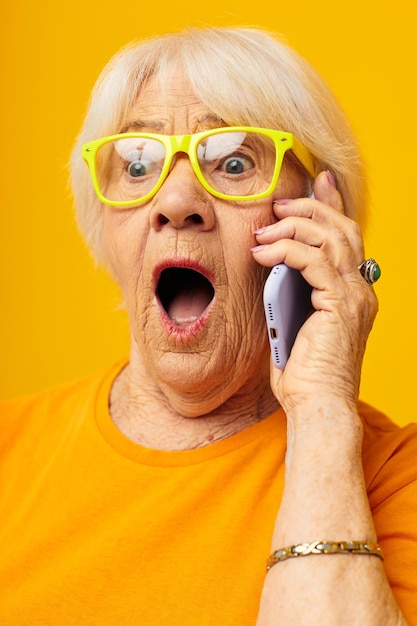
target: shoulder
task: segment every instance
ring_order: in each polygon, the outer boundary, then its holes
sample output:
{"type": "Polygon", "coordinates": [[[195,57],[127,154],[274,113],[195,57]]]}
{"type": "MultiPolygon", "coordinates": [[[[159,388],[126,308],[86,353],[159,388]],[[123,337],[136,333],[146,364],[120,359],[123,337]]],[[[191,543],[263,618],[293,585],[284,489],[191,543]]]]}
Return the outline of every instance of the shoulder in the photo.
{"type": "Polygon", "coordinates": [[[88,376],[38,392],[26,395],[0,403],[0,428],[2,432],[1,442],[5,442],[25,431],[29,431],[47,426],[52,427],[53,423],[63,415],[85,411],[94,401],[100,388],[106,384],[110,387],[114,379],[125,363],[120,362],[88,376]]]}

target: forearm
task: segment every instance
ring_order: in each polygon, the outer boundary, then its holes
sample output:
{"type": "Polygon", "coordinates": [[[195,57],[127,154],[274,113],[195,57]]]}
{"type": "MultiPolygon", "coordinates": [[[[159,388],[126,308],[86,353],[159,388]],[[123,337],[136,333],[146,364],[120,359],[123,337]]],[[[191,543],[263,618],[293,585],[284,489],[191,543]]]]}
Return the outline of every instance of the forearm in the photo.
{"type": "MultiPolygon", "coordinates": [[[[272,541],[271,551],[295,544],[318,541],[376,541],[375,531],[364,482],[361,451],[362,443],[361,422],[356,409],[363,355],[370,330],[377,311],[377,296],[357,270],[365,257],[363,241],[357,226],[345,216],[343,202],[332,177],[321,171],[314,183],[314,199],[277,200],[273,208],[278,222],[256,235],[260,246],[255,249],[256,259],[267,267],[282,262],[300,271],[312,288],[312,311],[299,332],[284,370],[271,368],[271,388],[288,416],[288,459],[283,497],[272,541]]],[[[266,576],[258,626],[336,626],[340,625],[387,626],[405,623],[395,602],[380,559],[376,556],[352,554],[319,554],[292,558],[275,564],[266,576]]]]}
{"type": "MultiPolygon", "coordinates": [[[[325,409],[315,406],[315,420],[305,412],[301,419],[289,420],[289,452],[284,493],[273,536],[271,551],[295,544],[320,540],[335,541],[377,541],[364,483],[361,458],[361,433],[359,416],[345,408],[334,413],[335,407],[325,409]]],[[[376,556],[356,554],[314,554],[280,561],[272,567],[266,576],[257,626],[349,625],[384,626],[406,624],[393,598],[381,559],[376,556]]]]}

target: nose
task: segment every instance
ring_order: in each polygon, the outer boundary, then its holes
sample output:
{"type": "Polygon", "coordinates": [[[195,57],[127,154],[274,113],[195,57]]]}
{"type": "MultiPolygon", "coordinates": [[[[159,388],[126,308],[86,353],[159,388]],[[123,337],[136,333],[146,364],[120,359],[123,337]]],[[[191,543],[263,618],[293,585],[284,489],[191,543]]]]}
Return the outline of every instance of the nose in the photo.
{"type": "Polygon", "coordinates": [[[201,231],[211,230],[216,222],[213,207],[213,198],[201,185],[194,173],[188,158],[184,155],[178,155],[174,165],[165,181],[155,196],[150,216],[151,226],[154,230],[159,230],[168,225],[176,229],[186,228],[201,231]]]}

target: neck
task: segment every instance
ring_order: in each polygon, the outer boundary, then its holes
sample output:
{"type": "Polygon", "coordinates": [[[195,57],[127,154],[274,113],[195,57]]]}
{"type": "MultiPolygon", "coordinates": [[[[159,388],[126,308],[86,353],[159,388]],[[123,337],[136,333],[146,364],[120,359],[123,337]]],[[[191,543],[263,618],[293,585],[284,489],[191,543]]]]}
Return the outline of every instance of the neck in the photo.
{"type": "Polygon", "coordinates": [[[133,441],[146,447],[163,450],[184,450],[202,447],[232,436],[265,418],[278,408],[277,402],[271,391],[269,381],[269,366],[247,381],[228,397],[224,399],[224,390],[220,389],[216,397],[205,398],[197,396],[193,399],[187,398],[187,409],[185,413],[181,410],[181,398],[176,397],[175,390],[160,387],[137,359],[133,359],[119,375],[114,382],[110,396],[110,413],[114,422],[124,435],[133,441]]]}

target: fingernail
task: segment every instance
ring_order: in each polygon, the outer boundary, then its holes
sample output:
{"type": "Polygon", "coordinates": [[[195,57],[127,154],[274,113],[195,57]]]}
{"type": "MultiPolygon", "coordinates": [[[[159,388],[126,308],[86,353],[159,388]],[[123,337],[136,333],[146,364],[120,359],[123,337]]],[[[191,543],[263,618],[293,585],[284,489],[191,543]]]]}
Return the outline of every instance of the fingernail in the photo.
{"type": "Polygon", "coordinates": [[[253,231],[253,234],[258,235],[263,233],[271,228],[271,225],[267,225],[269,226],[261,227],[253,231]]]}
{"type": "Polygon", "coordinates": [[[279,199],[275,201],[274,200],[273,204],[284,205],[286,205],[292,202],[294,200],[290,199],[279,199]]]}
{"type": "Polygon", "coordinates": [[[266,248],[268,246],[266,245],[257,245],[259,246],[252,247],[250,250],[253,252],[257,252],[266,248]]]}
{"type": "Polygon", "coordinates": [[[334,177],[332,173],[329,170],[326,172],[328,180],[331,185],[335,187],[336,186],[336,182],[334,177]]]}

